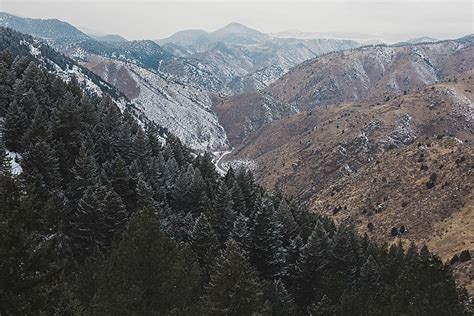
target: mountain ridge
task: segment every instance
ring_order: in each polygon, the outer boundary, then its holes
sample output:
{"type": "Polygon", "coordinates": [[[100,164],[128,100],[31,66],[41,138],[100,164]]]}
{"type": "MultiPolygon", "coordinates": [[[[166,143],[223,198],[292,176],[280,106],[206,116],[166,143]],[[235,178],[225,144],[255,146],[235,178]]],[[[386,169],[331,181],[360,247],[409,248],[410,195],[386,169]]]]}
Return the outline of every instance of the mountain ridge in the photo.
{"type": "Polygon", "coordinates": [[[293,68],[283,76],[259,92],[239,95],[220,99],[215,104],[215,108],[232,144],[236,146],[253,132],[272,120],[310,109],[315,107],[368,99],[375,103],[380,103],[395,96],[432,84],[450,76],[471,69],[473,64],[474,36],[469,36],[454,40],[449,40],[419,45],[368,46],[327,54],[306,61],[293,68]]]}

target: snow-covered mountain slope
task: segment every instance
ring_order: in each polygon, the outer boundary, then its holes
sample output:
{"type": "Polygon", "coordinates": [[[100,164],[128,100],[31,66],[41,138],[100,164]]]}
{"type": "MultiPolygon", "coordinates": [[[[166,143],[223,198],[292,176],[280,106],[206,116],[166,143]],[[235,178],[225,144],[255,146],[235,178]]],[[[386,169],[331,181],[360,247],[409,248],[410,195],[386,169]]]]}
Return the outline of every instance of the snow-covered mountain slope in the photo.
{"type": "Polygon", "coordinates": [[[346,40],[324,39],[309,39],[277,38],[260,32],[238,23],[232,23],[214,32],[207,32],[200,30],[181,31],[168,38],[157,41],[165,49],[172,54],[185,57],[193,64],[198,61],[207,66],[221,83],[219,91],[228,95],[259,90],[271,83],[287,72],[293,67],[304,61],[329,52],[342,50],[359,46],[357,42],[346,40]]]}
{"type": "Polygon", "coordinates": [[[143,68],[135,64],[101,57],[97,57],[86,65],[92,70],[126,94],[133,104],[151,120],[166,128],[192,148],[200,150],[213,150],[224,149],[228,147],[226,133],[211,108],[211,95],[202,89],[181,83],[158,71],[143,68]]]}

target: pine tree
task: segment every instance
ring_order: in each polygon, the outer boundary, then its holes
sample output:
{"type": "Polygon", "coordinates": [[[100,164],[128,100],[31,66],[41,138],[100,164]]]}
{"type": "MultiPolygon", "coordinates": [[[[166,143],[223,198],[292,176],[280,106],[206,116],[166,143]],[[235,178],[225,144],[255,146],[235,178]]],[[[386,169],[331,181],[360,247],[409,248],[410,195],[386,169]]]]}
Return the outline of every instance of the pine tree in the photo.
{"type": "Polygon", "coordinates": [[[194,304],[200,294],[199,286],[200,278],[196,265],[187,248],[182,249],[173,241],[164,235],[154,214],[149,210],[145,210],[131,219],[129,226],[121,241],[113,247],[110,254],[100,266],[96,278],[97,293],[93,302],[92,314],[149,314],[166,315],[174,312],[179,313],[186,313],[186,308],[194,304]]]}
{"type": "Polygon", "coordinates": [[[147,183],[142,174],[140,174],[138,178],[137,184],[136,187],[136,203],[135,210],[139,210],[141,209],[148,208],[153,209],[155,206],[155,202],[153,198],[153,194],[152,189],[148,183],[147,183]]]}
{"type": "Polygon", "coordinates": [[[137,132],[133,137],[131,141],[131,145],[130,149],[128,153],[128,158],[130,162],[135,160],[139,161],[142,165],[144,159],[150,156],[149,148],[148,148],[146,140],[146,136],[144,132],[140,127],[137,132]]]}
{"type": "Polygon", "coordinates": [[[165,197],[165,193],[163,190],[163,175],[164,161],[160,152],[157,157],[153,157],[150,159],[150,163],[147,169],[144,173],[147,182],[152,189],[153,193],[153,198],[158,201],[162,201],[165,197]]]}
{"type": "MultiPolygon", "coordinates": [[[[14,71],[9,67],[12,65],[8,65],[8,61],[0,59],[0,116],[5,116],[7,109],[13,98],[13,85],[15,80],[15,76],[14,71]]],[[[4,57],[7,58],[9,57],[4,57]]]]}
{"type": "Polygon", "coordinates": [[[84,140],[83,136],[85,132],[83,123],[80,119],[80,108],[73,95],[68,91],[57,103],[52,115],[52,132],[53,136],[56,141],[56,150],[59,158],[61,174],[66,183],[70,181],[72,177],[71,169],[73,166],[75,160],[79,154],[80,148],[84,140]]]}
{"type": "Polygon", "coordinates": [[[377,290],[380,286],[381,276],[379,267],[373,256],[370,255],[365,262],[361,268],[359,277],[359,281],[361,286],[373,291],[377,290]]]}
{"type": "Polygon", "coordinates": [[[110,246],[114,236],[119,233],[125,228],[126,222],[128,218],[128,213],[119,195],[112,189],[107,189],[107,190],[103,199],[102,210],[104,218],[104,226],[106,232],[105,241],[105,246],[110,246]]]}
{"type": "MultiPolygon", "coordinates": [[[[33,95],[37,103],[43,105],[47,105],[49,100],[48,94],[46,90],[47,83],[47,79],[44,73],[31,61],[28,66],[25,70],[23,74],[19,89],[22,94],[33,95]]],[[[30,108],[26,106],[25,107],[26,112],[30,115],[34,113],[35,108],[30,108]]]]}
{"type": "Polygon", "coordinates": [[[77,202],[84,194],[86,190],[96,185],[98,181],[98,167],[94,157],[92,155],[91,151],[87,147],[85,143],[83,143],[80,149],[79,154],[72,169],[72,173],[73,177],[69,187],[69,194],[72,201],[77,202]]]}
{"type": "Polygon", "coordinates": [[[78,261],[83,260],[84,257],[92,254],[105,246],[107,238],[107,230],[104,213],[104,208],[101,199],[105,191],[103,187],[97,186],[87,188],[80,200],[76,209],[74,209],[68,217],[69,221],[67,227],[67,233],[72,243],[74,253],[78,261]]]}
{"type": "Polygon", "coordinates": [[[43,106],[38,106],[33,116],[31,123],[28,128],[22,140],[25,148],[27,148],[31,145],[36,143],[41,140],[52,141],[52,134],[48,120],[47,114],[43,106]]]}
{"type": "Polygon", "coordinates": [[[94,130],[94,136],[98,163],[100,164],[107,161],[111,161],[115,159],[117,154],[120,151],[124,151],[124,149],[119,147],[119,141],[122,137],[121,132],[123,127],[120,110],[112,101],[109,96],[105,96],[100,101],[98,105],[98,122],[94,130]]]}
{"type": "Polygon", "coordinates": [[[21,152],[23,148],[22,139],[28,125],[27,117],[25,113],[23,108],[14,100],[9,107],[6,114],[4,126],[4,131],[5,143],[8,148],[13,151],[21,152]]]}
{"type": "MultiPolygon", "coordinates": [[[[189,164],[188,168],[177,176],[170,195],[170,203],[173,208],[185,211],[190,211],[193,207],[196,208],[198,201],[193,201],[192,190],[192,184],[194,172],[194,168],[189,164]]],[[[165,166],[165,176],[167,173],[166,168],[169,166],[165,166]]],[[[173,165],[173,162],[169,163],[173,165]]]]}
{"type": "Polygon", "coordinates": [[[0,177],[3,176],[9,176],[11,173],[11,164],[9,156],[8,156],[6,147],[4,142],[2,133],[0,131],[0,177]]]}
{"type": "Polygon", "coordinates": [[[163,182],[164,184],[163,191],[169,193],[173,191],[176,181],[177,177],[180,173],[179,167],[174,157],[172,157],[167,160],[166,161],[163,174],[163,182]]]}
{"type": "Polygon", "coordinates": [[[213,162],[212,156],[209,152],[205,152],[203,155],[197,157],[195,162],[196,166],[200,171],[200,172],[204,179],[208,184],[209,185],[216,183],[216,182],[219,177],[213,162]]]}
{"type": "MultiPolygon", "coordinates": [[[[259,192],[258,187],[256,183],[253,175],[251,171],[242,168],[237,172],[236,176],[236,180],[239,186],[242,191],[245,201],[245,205],[248,211],[254,210],[258,207],[255,204],[256,196],[259,192]]],[[[248,215],[250,214],[245,214],[248,215]]]]}
{"type": "Polygon", "coordinates": [[[192,238],[191,245],[192,249],[195,253],[201,266],[206,270],[208,270],[214,261],[217,254],[219,248],[219,244],[216,235],[209,222],[206,215],[203,212],[197,219],[194,226],[192,233],[192,238]]]}
{"type": "Polygon", "coordinates": [[[303,241],[300,235],[297,235],[295,238],[290,240],[290,245],[288,246],[287,263],[288,274],[286,282],[288,285],[288,289],[293,290],[296,284],[293,284],[294,278],[297,273],[297,264],[300,259],[301,250],[304,245],[303,241]]]}
{"type": "Polygon", "coordinates": [[[234,212],[232,199],[231,192],[223,182],[219,184],[215,197],[214,202],[214,206],[209,210],[208,214],[209,220],[216,233],[221,244],[225,243],[230,232],[232,231],[234,222],[236,217],[234,212]]]}
{"type": "Polygon", "coordinates": [[[248,225],[249,219],[243,215],[239,213],[236,218],[233,224],[233,228],[230,234],[230,238],[234,240],[242,251],[248,252],[250,245],[250,229],[248,225]]]}
{"type": "Polygon", "coordinates": [[[331,247],[331,252],[330,254],[332,263],[331,268],[333,272],[333,278],[331,281],[332,285],[329,297],[333,300],[342,294],[346,288],[350,287],[355,282],[358,271],[358,263],[360,262],[359,255],[359,246],[352,226],[345,223],[342,223],[338,228],[332,240],[331,247]]]}
{"type": "Polygon", "coordinates": [[[10,49],[11,48],[7,48],[3,50],[0,53],[0,62],[1,62],[8,68],[12,68],[14,60],[14,58],[10,49]]]}
{"type": "Polygon", "coordinates": [[[135,190],[132,184],[132,179],[128,171],[124,160],[120,157],[116,157],[115,159],[109,162],[103,164],[103,169],[105,172],[105,179],[110,185],[113,189],[121,198],[129,211],[135,204],[135,190]]]}
{"type": "Polygon", "coordinates": [[[263,291],[256,273],[239,247],[232,239],[226,243],[225,250],[220,251],[214,265],[210,271],[212,271],[204,298],[204,304],[211,315],[257,315],[261,313],[264,305],[263,298],[263,291]]]}
{"type": "Polygon", "coordinates": [[[283,316],[290,315],[295,315],[297,311],[295,303],[293,298],[288,292],[285,287],[284,283],[280,280],[277,280],[266,285],[265,294],[266,298],[270,304],[272,310],[271,313],[273,315],[279,315],[283,316]]]}
{"type": "Polygon", "coordinates": [[[34,92],[31,88],[25,92],[22,93],[16,97],[16,101],[17,101],[19,106],[23,109],[26,115],[28,123],[31,122],[31,121],[36,110],[39,106],[39,102],[36,95],[35,90],[34,92]]]}
{"type": "Polygon", "coordinates": [[[190,191],[189,195],[190,201],[189,209],[196,215],[203,211],[207,212],[210,207],[210,203],[209,199],[206,200],[202,198],[206,195],[206,184],[199,170],[200,169],[194,169],[194,172],[192,176],[190,191]],[[202,201],[203,202],[209,202],[208,205],[203,205],[202,201]]]}
{"type": "Polygon", "coordinates": [[[249,212],[248,212],[245,204],[245,200],[241,188],[234,180],[231,188],[231,192],[234,211],[237,214],[242,214],[246,216],[249,216],[249,212]]]}
{"type": "Polygon", "coordinates": [[[43,140],[30,147],[29,151],[25,154],[21,163],[23,170],[22,176],[27,182],[29,192],[35,196],[35,205],[40,205],[44,203],[53,195],[55,191],[59,189],[61,181],[61,176],[59,172],[59,165],[56,153],[53,148],[51,148],[47,142],[43,140]]]}
{"type": "Polygon", "coordinates": [[[328,285],[325,279],[325,272],[330,262],[329,259],[329,237],[321,221],[318,221],[315,226],[307,242],[301,250],[299,259],[296,265],[295,281],[292,283],[295,288],[295,299],[299,306],[305,308],[313,302],[320,301],[322,293],[326,293],[328,289],[328,285]]]}
{"type": "Polygon", "coordinates": [[[258,271],[263,277],[270,278],[283,278],[286,274],[286,266],[285,262],[286,253],[282,246],[282,240],[280,239],[281,231],[281,224],[277,221],[276,214],[272,204],[268,200],[257,212],[251,232],[250,259],[252,264],[256,266],[258,271]]]}
{"type": "Polygon", "coordinates": [[[285,200],[282,200],[279,205],[277,209],[277,217],[282,226],[283,242],[283,247],[288,248],[291,240],[295,238],[299,233],[299,228],[288,205],[285,200]]]}
{"type": "Polygon", "coordinates": [[[204,213],[209,214],[212,210],[213,209],[212,202],[205,191],[200,197],[197,203],[197,207],[195,213],[195,214],[199,214],[204,213]]]}
{"type": "Polygon", "coordinates": [[[325,295],[324,295],[321,300],[315,303],[311,304],[308,308],[308,314],[312,316],[321,316],[332,315],[336,315],[337,308],[336,307],[329,298],[325,295]]]}
{"type": "Polygon", "coordinates": [[[146,130],[146,134],[148,146],[149,150],[150,148],[150,153],[152,157],[158,157],[158,155],[163,155],[161,154],[162,148],[162,144],[159,138],[158,133],[158,127],[154,125],[149,125],[146,130]]]}

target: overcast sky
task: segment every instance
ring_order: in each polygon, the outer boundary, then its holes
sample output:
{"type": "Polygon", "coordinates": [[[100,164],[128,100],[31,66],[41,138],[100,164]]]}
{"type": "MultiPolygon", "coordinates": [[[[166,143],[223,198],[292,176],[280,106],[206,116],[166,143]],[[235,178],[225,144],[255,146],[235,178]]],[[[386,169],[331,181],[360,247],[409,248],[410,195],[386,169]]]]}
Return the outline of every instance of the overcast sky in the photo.
{"type": "Polygon", "coordinates": [[[355,32],[369,34],[382,38],[396,40],[422,36],[429,36],[437,38],[453,38],[473,33],[473,7],[472,0],[429,1],[425,0],[370,0],[294,1],[246,0],[242,1],[228,0],[200,1],[182,0],[144,0],[124,1],[100,0],[91,1],[75,0],[50,1],[46,0],[0,0],[0,11],[28,17],[41,18],[55,18],[66,21],[85,31],[119,34],[129,39],[157,39],[166,37],[177,31],[187,29],[201,29],[213,31],[231,22],[239,22],[264,32],[275,32],[292,29],[310,32],[355,32]]]}

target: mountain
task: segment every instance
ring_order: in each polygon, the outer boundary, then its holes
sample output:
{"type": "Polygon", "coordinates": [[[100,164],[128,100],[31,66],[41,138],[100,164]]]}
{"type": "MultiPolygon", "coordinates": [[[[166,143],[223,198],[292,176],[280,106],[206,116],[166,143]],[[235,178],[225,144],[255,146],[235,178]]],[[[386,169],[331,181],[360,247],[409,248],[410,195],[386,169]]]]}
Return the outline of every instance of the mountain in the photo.
{"type": "Polygon", "coordinates": [[[108,42],[127,42],[127,39],[119,35],[115,34],[108,34],[106,35],[101,36],[95,35],[89,35],[93,38],[99,41],[108,42]]]}
{"type": "Polygon", "coordinates": [[[157,40],[157,43],[161,45],[172,43],[182,46],[204,47],[210,43],[223,42],[229,44],[246,45],[255,44],[260,42],[269,40],[270,36],[239,23],[233,22],[213,32],[207,32],[203,30],[188,30],[180,31],[165,39],[157,40]]]}
{"type": "Polygon", "coordinates": [[[194,45],[202,43],[206,43],[209,42],[209,33],[203,30],[196,29],[194,30],[187,30],[179,31],[167,38],[155,41],[159,44],[164,45],[170,43],[174,43],[181,46],[187,46],[194,45]]]}
{"type": "Polygon", "coordinates": [[[70,24],[56,19],[36,19],[19,17],[2,12],[0,12],[0,26],[9,27],[23,33],[29,34],[36,37],[55,40],[72,39],[78,40],[79,39],[86,39],[88,36],[70,24]]]}
{"type": "Polygon", "coordinates": [[[356,41],[361,43],[370,41],[381,40],[377,36],[364,33],[346,32],[308,32],[302,31],[295,29],[292,29],[283,31],[269,34],[274,37],[281,38],[311,39],[346,39],[356,41]]]}
{"type": "Polygon", "coordinates": [[[329,52],[342,50],[359,46],[357,42],[346,40],[322,39],[305,40],[290,38],[277,38],[260,32],[238,23],[232,23],[213,32],[207,32],[200,30],[181,31],[165,39],[156,41],[166,50],[174,55],[188,58],[192,63],[196,61],[210,65],[212,72],[221,83],[219,92],[229,95],[260,90],[284,74],[293,67],[306,60],[329,52]]]}
{"type": "Polygon", "coordinates": [[[474,36],[469,36],[462,39],[415,45],[372,46],[332,53],[306,61],[293,68],[289,72],[261,91],[232,97],[222,98],[215,103],[215,109],[232,145],[236,146],[252,133],[269,122],[298,112],[312,109],[316,107],[354,101],[372,100],[373,104],[380,103],[400,94],[419,89],[471,69],[473,64],[474,36]]]}
{"type": "Polygon", "coordinates": [[[404,43],[415,44],[425,43],[436,42],[440,40],[430,37],[419,37],[417,38],[413,38],[406,41],[404,43]]]}

